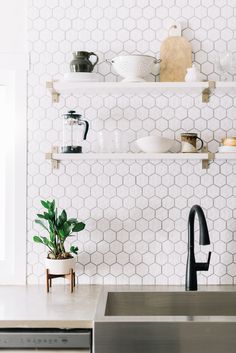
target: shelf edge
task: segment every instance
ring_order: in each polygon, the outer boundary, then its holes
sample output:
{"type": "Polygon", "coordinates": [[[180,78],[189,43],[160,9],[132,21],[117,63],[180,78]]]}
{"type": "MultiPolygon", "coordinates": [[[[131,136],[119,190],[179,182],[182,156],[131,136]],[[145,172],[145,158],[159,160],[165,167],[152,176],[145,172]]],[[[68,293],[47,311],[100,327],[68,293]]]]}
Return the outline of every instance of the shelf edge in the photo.
{"type": "Polygon", "coordinates": [[[122,160],[129,159],[136,160],[144,159],[163,160],[189,160],[187,159],[196,160],[203,160],[211,158],[208,153],[149,153],[117,153],[119,154],[111,153],[95,153],[71,154],[64,154],[52,153],[52,159],[59,160],[85,160],[89,159],[106,160],[104,159],[111,160],[122,160]]]}

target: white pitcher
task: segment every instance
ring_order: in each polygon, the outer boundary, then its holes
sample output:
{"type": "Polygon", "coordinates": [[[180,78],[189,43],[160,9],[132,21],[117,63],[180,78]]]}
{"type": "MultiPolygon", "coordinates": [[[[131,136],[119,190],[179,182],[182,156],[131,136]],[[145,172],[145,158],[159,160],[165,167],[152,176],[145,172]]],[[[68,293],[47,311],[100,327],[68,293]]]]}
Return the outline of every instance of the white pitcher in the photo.
{"type": "Polygon", "coordinates": [[[188,82],[197,82],[202,81],[202,75],[199,71],[195,66],[196,65],[192,65],[192,67],[187,69],[187,73],[185,77],[185,81],[188,82]]]}

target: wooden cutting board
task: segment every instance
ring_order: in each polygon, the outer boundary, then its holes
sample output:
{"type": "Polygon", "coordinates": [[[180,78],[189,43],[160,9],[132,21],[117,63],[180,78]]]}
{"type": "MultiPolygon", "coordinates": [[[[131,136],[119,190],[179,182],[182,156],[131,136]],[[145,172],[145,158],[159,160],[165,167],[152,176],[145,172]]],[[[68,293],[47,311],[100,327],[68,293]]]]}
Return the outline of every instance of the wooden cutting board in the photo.
{"type": "Polygon", "coordinates": [[[161,61],[160,68],[160,82],[184,82],[187,69],[192,66],[192,49],[190,44],[187,39],[181,36],[181,26],[179,23],[175,23],[169,30],[169,36],[162,44],[160,50],[160,57],[161,61]]]}

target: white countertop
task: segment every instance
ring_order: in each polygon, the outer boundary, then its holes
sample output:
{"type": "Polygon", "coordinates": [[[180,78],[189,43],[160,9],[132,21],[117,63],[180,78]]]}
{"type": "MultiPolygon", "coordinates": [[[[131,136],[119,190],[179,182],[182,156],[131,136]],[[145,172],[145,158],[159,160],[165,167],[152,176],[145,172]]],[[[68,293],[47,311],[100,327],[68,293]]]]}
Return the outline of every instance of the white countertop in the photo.
{"type": "MultiPolygon", "coordinates": [[[[80,328],[93,328],[94,320],[98,299],[101,291],[105,290],[128,291],[126,290],[143,291],[184,291],[184,286],[140,286],[142,285],[127,286],[78,285],[73,293],[70,293],[69,286],[53,286],[49,293],[46,292],[45,286],[0,286],[0,328],[15,327],[29,327],[80,328]]],[[[201,291],[236,291],[236,286],[203,286],[198,289],[201,291]]]]}
{"type": "Polygon", "coordinates": [[[73,293],[70,293],[68,286],[60,286],[54,286],[47,294],[45,286],[0,286],[0,327],[44,327],[67,328],[92,328],[96,309],[97,300],[102,286],[93,286],[85,285],[76,287],[73,293]]]}

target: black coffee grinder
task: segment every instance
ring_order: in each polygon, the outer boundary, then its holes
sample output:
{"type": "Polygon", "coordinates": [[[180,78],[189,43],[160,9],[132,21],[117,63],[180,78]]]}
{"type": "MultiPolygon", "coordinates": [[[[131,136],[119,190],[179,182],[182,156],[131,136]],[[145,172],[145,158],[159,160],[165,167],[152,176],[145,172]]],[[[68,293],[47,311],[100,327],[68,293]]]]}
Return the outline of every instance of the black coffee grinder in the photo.
{"type": "Polygon", "coordinates": [[[64,153],[82,153],[82,147],[81,145],[84,140],[86,140],[88,131],[89,129],[89,124],[86,120],[82,120],[80,114],[76,114],[76,112],[71,110],[67,114],[63,114],[63,144],[61,147],[61,152],[64,153]],[[82,126],[83,128],[80,127],[82,126]]]}

